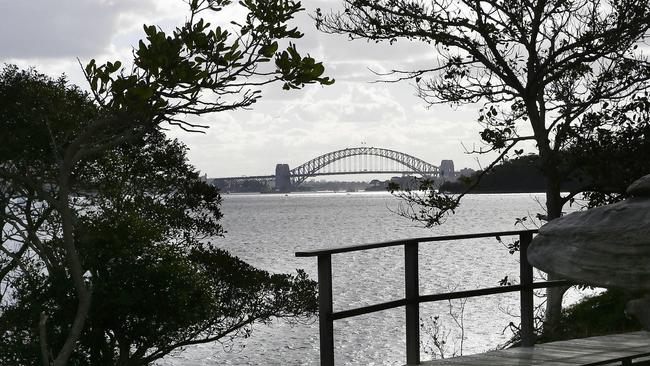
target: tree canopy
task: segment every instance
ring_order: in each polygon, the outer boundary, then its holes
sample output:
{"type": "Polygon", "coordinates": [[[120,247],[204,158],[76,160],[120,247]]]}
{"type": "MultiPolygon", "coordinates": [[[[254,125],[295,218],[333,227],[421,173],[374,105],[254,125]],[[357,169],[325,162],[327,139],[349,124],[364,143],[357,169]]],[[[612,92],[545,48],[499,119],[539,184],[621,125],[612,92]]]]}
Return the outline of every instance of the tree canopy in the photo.
{"type": "MultiPolygon", "coordinates": [[[[102,160],[109,151],[140,142],[166,125],[174,125],[194,132],[205,127],[193,123],[190,117],[251,106],[260,96],[260,86],[279,82],[284,89],[293,89],[314,83],[328,85],[334,81],[323,75],[324,67],[309,56],[302,56],[291,41],[301,37],[302,33],[288,24],[301,9],[300,2],[280,0],[265,1],[189,0],[186,21],[169,34],[155,26],[144,26],[145,37],[133,50],[133,65],[126,69],[119,60],[100,64],[93,59],[83,68],[90,87],[90,94],[68,85],[65,79],[52,80],[34,71],[21,71],[7,65],[0,75],[0,122],[3,128],[0,167],[1,204],[4,208],[1,268],[3,301],[16,294],[10,284],[17,284],[15,275],[25,270],[26,263],[37,258],[44,267],[32,271],[44,270],[50,280],[65,278],[74,290],[68,317],[55,320],[45,311],[41,312],[37,329],[42,365],[61,366],[67,364],[87,328],[86,321],[91,313],[95,285],[89,260],[84,255],[85,241],[79,226],[90,209],[77,206],[84,202],[79,196],[85,193],[122,188],[106,181],[99,187],[100,177],[84,175],[90,163],[102,160]],[[202,18],[205,13],[219,14],[225,7],[239,7],[245,14],[243,22],[231,24],[230,29],[211,25],[202,18]],[[48,323],[66,319],[68,324],[52,336],[48,323]]],[[[201,205],[194,207],[181,206],[202,214],[201,205]]],[[[132,181],[133,184],[148,184],[148,181],[132,181]]],[[[120,223],[130,228],[136,223],[120,223]]],[[[145,195],[143,205],[150,199],[145,195]]]]}
{"type": "MultiPolygon", "coordinates": [[[[85,283],[92,289],[94,299],[68,365],[104,365],[149,364],[181,346],[247,336],[254,322],[267,322],[276,317],[297,318],[312,316],[316,310],[316,284],[300,271],[295,275],[271,274],[254,268],[211,244],[210,238],[221,235],[221,198],[216,188],[200,180],[198,174],[186,160],[186,148],[179,142],[166,139],[161,132],[154,131],[106,151],[95,158],[81,160],[72,171],[69,208],[74,212],[73,232],[85,283]]],[[[61,217],[55,204],[40,196],[57,187],[32,189],[18,179],[4,178],[3,183],[3,229],[1,261],[3,298],[0,304],[0,363],[28,364],[63,347],[68,337],[69,325],[75,321],[77,302],[66,263],[61,217]]],[[[34,150],[34,155],[16,154],[4,163],[30,177],[36,173],[29,170],[38,167],[44,174],[39,174],[40,185],[47,186],[56,180],[56,163],[47,158],[48,144],[38,149],[41,142],[37,137],[44,129],[37,124],[43,119],[56,121],[58,110],[66,110],[63,126],[73,126],[98,112],[84,93],[60,80],[52,80],[33,71],[21,71],[9,66],[1,79],[14,87],[7,89],[18,96],[39,97],[11,113],[29,120],[13,119],[18,127],[29,121],[41,128],[24,129],[23,135],[17,127],[11,138],[24,144],[26,152],[34,150]],[[12,77],[18,79],[26,89],[10,82],[12,77]]],[[[67,131],[52,122],[54,135],[65,135],[67,131]]]]}
{"type": "MultiPolygon", "coordinates": [[[[546,217],[553,219],[561,216],[563,204],[573,201],[576,191],[564,196],[561,191],[562,181],[572,173],[562,170],[560,159],[563,149],[588,143],[575,141],[603,126],[612,126],[606,118],[592,119],[608,107],[620,108],[641,96],[650,78],[650,66],[641,48],[637,47],[646,37],[650,26],[650,2],[646,0],[433,0],[429,1],[403,0],[344,0],[344,10],[336,13],[316,12],[316,23],[322,30],[377,42],[392,42],[414,41],[429,45],[436,52],[429,66],[414,70],[394,70],[386,76],[388,81],[413,80],[419,95],[427,104],[448,103],[455,104],[482,103],[479,115],[480,135],[486,146],[476,151],[480,153],[495,151],[499,156],[484,171],[488,171],[509,154],[521,154],[532,145],[539,155],[539,167],[545,179],[546,217]]],[[[457,207],[462,196],[441,195],[426,181],[421,187],[427,192],[423,195],[408,190],[400,195],[408,202],[405,214],[430,226],[438,224],[457,207]]],[[[552,289],[547,299],[546,330],[552,331],[560,315],[562,290],[552,289]]]]}
{"type": "MultiPolygon", "coordinates": [[[[584,0],[579,1],[469,0],[454,1],[438,0],[426,2],[402,0],[370,1],[344,1],[345,11],[338,13],[326,14],[319,10],[315,17],[321,30],[379,42],[416,41],[431,45],[436,51],[431,67],[414,70],[394,70],[386,76],[389,81],[413,79],[421,97],[428,103],[484,103],[477,120],[483,128],[480,134],[488,147],[477,152],[498,151],[501,158],[509,153],[522,154],[515,147],[526,141],[533,141],[538,150],[549,189],[549,216],[557,217],[562,204],[569,199],[560,197],[556,189],[562,174],[557,169],[556,155],[570,144],[586,115],[599,110],[602,102],[629,101],[645,88],[650,77],[650,65],[636,47],[644,38],[650,26],[650,7],[647,0],[602,1],[584,0]]],[[[419,217],[431,225],[437,223],[441,216],[419,217]]]]}
{"type": "MultiPolygon", "coordinates": [[[[221,199],[216,188],[200,180],[198,175],[186,161],[184,147],[178,142],[165,139],[161,133],[153,133],[137,143],[118,147],[80,167],[79,180],[84,184],[73,207],[77,213],[75,232],[82,265],[87,270],[86,279],[92,286],[94,301],[76,349],[68,363],[74,365],[146,365],[183,346],[247,336],[254,322],[269,322],[273,317],[292,318],[308,317],[316,312],[316,284],[299,271],[296,275],[271,274],[258,270],[210,244],[210,238],[221,234],[219,203],[221,199]]],[[[39,322],[46,316],[45,328],[49,346],[57,350],[66,340],[66,328],[74,319],[76,304],[69,276],[61,264],[62,253],[57,232],[53,232],[50,239],[41,239],[40,245],[50,251],[50,256],[25,256],[4,284],[12,289],[11,299],[0,306],[0,345],[3,350],[0,361],[9,364],[28,364],[40,356],[39,322]]]]}

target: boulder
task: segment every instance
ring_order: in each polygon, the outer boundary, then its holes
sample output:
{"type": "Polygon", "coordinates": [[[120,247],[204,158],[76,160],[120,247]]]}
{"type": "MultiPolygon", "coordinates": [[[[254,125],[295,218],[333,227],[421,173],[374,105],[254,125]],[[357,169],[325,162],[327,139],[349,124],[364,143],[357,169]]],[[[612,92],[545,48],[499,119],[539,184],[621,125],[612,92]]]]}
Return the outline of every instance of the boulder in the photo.
{"type": "MultiPolygon", "coordinates": [[[[538,234],[533,240],[528,250],[528,259],[530,264],[546,272],[556,274],[576,283],[608,288],[612,287],[641,292],[650,293],[650,175],[646,175],[633,183],[628,189],[629,198],[617,203],[569,214],[554,220],[541,227],[538,234]]],[[[630,306],[631,313],[637,313],[636,308],[643,308],[635,303],[630,306]]],[[[645,326],[650,330],[650,318],[645,326]]],[[[644,299],[644,304],[649,304],[648,299],[644,299]]],[[[649,310],[650,306],[642,306],[649,310]]],[[[639,313],[637,317],[645,316],[639,313]]]]}

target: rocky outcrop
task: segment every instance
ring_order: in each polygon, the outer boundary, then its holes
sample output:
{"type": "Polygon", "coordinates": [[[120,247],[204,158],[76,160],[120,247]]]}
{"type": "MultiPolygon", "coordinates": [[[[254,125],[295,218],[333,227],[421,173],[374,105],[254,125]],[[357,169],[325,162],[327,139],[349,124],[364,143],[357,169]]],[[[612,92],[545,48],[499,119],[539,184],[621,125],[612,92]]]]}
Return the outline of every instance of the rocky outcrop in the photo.
{"type": "MultiPolygon", "coordinates": [[[[621,202],[584,211],[572,213],[552,221],[540,228],[539,233],[533,240],[528,251],[528,261],[534,266],[546,272],[556,274],[580,284],[585,284],[608,288],[612,287],[641,292],[650,293],[650,175],[646,175],[632,184],[628,189],[631,198],[621,202]]],[[[634,313],[638,309],[650,309],[650,306],[640,306],[636,303],[630,306],[629,310],[634,313]]],[[[650,330],[650,317],[646,314],[639,314],[638,319],[647,318],[649,323],[643,325],[650,330]]],[[[642,302],[650,304],[646,299],[642,302]]]]}

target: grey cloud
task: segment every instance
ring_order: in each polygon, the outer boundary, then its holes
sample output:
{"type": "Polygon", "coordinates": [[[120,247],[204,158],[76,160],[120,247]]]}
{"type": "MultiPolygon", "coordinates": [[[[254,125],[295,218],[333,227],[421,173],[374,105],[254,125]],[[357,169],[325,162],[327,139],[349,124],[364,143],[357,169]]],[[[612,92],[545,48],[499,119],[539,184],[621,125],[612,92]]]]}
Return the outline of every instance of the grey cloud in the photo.
{"type": "Polygon", "coordinates": [[[328,34],[318,31],[312,18],[317,8],[321,8],[324,14],[341,6],[342,1],[310,1],[302,3],[306,10],[295,19],[296,24],[306,35],[297,43],[313,53],[323,50],[323,57],[325,62],[331,62],[356,60],[361,64],[361,68],[365,69],[365,63],[371,62],[384,64],[389,69],[399,67],[414,66],[406,64],[411,60],[431,60],[433,56],[432,46],[422,42],[399,40],[391,45],[387,42],[370,42],[363,40],[351,40],[345,35],[328,34]]]}
{"type": "Polygon", "coordinates": [[[0,49],[2,49],[2,58],[33,58],[92,57],[105,52],[110,45],[113,34],[118,31],[118,17],[123,13],[136,10],[141,10],[152,3],[148,1],[108,1],[98,0],[80,1],[70,0],[48,1],[22,1],[0,0],[0,49]]]}
{"type": "MultiPolygon", "coordinates": [[[[213,176],[271,173],[276,163],[283,162],[296,165],[328,151],[357,145],[361,142],[406,152],[435,163],[444,158],[472,160],[463,155],[459,142],[476,136],[477,127],[473,110],[451,110],[444,108],[424,109],[425,103],[413,95],[415,89],[408,83],[386,84],[369,84],[378,78],[369,71],[369,67],[378,71],[429,64],[434,59],[431,47],[401,41],[393,46],[348,40],[346,36],[328,35],[318,32],[308,14],[319,6],[325,10],[341,2],[302,1],[308,12],[296,19],[296,24],[306,35],[297,42],[301,52],[310,54],[325,64],[327,75],[338,79],[336,84],[326,87],[310,85],[301,90],[283,91],[279,83],[262,88],[263,99],[249,110],[210,115],[196,120],[213,127],[204,135],[185,134],[176,130],[169,134],[178,136],[190,146],[190,160],[200,169],[213,176]]],[[[78,0],[16,1],[0,0],[0,59],[34,58],[40,62],[39,68],[59,73],[62,67],[55,58],[72,59],[72,68],[77,68],[73,56],[84,59],[105,57],[106,51],[119,52],[142,37],[141,22],[156,24],[168,29],[177,24],[176,12],[167,6],[168,2],[174,4],[181,0],[164,0],[164,17],[150,17],[147,8],[153,0],[78,0]]]]}

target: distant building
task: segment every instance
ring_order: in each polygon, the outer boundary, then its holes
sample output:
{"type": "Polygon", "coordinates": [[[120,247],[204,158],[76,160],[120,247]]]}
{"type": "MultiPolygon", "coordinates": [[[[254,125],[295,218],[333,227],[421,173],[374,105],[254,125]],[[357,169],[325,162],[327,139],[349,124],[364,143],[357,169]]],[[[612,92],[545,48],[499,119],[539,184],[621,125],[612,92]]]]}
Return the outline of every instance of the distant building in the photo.
{"type": "Polygon", "coordinates": [[[464,177],[470,177],[476,172],[474,169],[468,168],[463,168],[458,172],[459,176],[464,177]]]}

